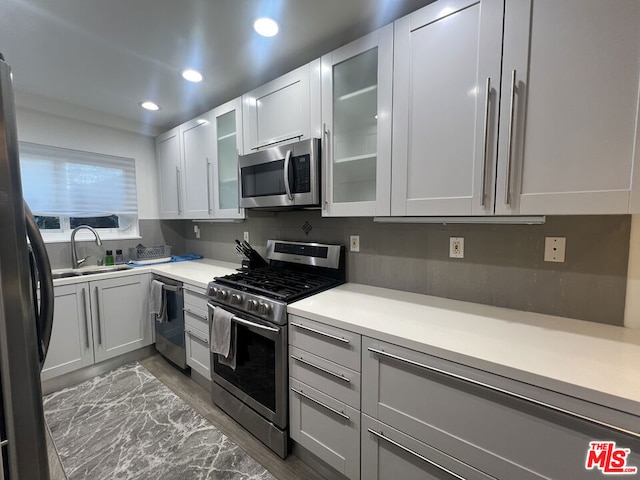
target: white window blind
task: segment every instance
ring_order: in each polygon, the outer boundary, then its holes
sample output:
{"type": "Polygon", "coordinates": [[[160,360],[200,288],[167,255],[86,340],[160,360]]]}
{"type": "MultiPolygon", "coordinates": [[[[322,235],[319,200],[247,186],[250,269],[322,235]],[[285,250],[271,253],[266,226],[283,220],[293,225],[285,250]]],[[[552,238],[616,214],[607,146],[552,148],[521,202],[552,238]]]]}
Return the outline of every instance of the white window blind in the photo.
{"type": "Polygon", "coordinates": [[[20,157],[23,194],[34,215],[76,217],[93,217],[113,215],[137,215],[137,199],[135,165],[134,159],[73,150],[30,143],[20,142],[20,157]]]}

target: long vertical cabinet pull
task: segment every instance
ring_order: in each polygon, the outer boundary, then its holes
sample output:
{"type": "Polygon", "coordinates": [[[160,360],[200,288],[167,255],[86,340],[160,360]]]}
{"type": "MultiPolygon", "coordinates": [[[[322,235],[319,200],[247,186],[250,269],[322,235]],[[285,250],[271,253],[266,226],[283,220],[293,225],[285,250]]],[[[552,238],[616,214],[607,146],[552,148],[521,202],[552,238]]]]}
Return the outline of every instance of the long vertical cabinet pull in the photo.
{"type": "Polygon", "coordinates": [[[88,319],[87,302],[86,293],[86,289],[82,287],[82,293],[81,291],[84,310],[85,332],[86,349],[90,348],[89,328],[88,319]]]}
{"type": "Polygon", "coordinates": [[[490,99],[491,85],[491,79],[489,76],[486,81],[485,102],[484,129],[483,157],[482,178],[481,204],[479,204],[483,207],[485,206],[486,192],[486,185],[488,148],[489,142],[488,140],[489,134],[490,99]]]}
{"type": "Polygon", "coordinates": [[[324,152],[325,160],[325,164],[323,168],[323,172],[325,177],[322,183],[322,210],[326,210],[328,205],[327,192],[327,185],[329,181],[329,160],[330,162],[329,152],[331,147],[329,141],[330,140],[329,133],[326,123],[324,123],[322,132],[323,136],[323,142],[322,149],[324,152]]]}
{"type": "Polygon", "coordinates": [[[207,156],[206,160],[207,164],[207,170],[206,174],[207,180],[207,197],[208,211],[210,216],[212,215],[213,211],[212,205],[211,202],[211,186],[210,182],[211,170],[211,163],[207,156]]]}
{"type": "Polygon", "coordinates": [[[178,215],[181,215],[182,210],[181,199],[181,192],[180,177],[181,173],[179,167],[176,167],[176,172],[177,192],[177,199],[178,215]]]}
{"type": "Polygon", "coordinates": [[[516,69],[512,70],[510,97],[510,109],[508,129],[508,145],[506,174],[505,187],[505,204],[510,206],[511,197],[510,193],[511,185],[511,175],[513,132],[514,120],[515,104],[516,82],[516,69]]]}
{"type": "Polygon", "coordinates": [[[100,308],[99,297],[99,289],[96,285],[95,289],[96,299],[96,318],[97,322],[98,338],[98,345],[102,344],[101,322],[100,308]]]}

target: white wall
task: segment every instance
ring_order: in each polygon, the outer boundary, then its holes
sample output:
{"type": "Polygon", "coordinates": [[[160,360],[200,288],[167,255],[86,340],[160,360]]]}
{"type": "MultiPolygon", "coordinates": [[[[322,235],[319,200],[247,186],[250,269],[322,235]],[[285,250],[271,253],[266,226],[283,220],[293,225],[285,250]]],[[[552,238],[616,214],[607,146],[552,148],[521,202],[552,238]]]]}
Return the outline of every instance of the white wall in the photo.
{"type": "MultiPolygon", "coordinates": [[[[43,112],[22,106],[17,102],[16,110],[18,129],[18,139],[22,141],[130,158],[135,160],[136,168],[139,219],[159,219],[157,181],[155,163],[155,145],[153,137],[84,120],[79,120],[49,112],[43,112]]],[[[114,123],[114,118],[105,118],[105,124],[110,125],[114,123]]]]}

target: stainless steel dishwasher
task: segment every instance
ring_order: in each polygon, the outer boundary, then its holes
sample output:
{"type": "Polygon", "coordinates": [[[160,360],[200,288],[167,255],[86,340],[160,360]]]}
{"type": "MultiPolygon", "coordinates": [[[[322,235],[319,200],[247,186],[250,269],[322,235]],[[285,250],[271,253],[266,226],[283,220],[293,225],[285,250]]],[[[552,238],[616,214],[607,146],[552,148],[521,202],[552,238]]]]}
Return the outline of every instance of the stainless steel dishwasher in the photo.
{"type": "Polygon", "coordinates": [[[183,308],[184,307],[183,286],[181,282],[154,274],[153,279],[162,283],[163,304],[166,299],[166,318],[161,319],[155,318],[156,350],[180,368],[187,369],[184,330],[185,324],[183,308]]]}

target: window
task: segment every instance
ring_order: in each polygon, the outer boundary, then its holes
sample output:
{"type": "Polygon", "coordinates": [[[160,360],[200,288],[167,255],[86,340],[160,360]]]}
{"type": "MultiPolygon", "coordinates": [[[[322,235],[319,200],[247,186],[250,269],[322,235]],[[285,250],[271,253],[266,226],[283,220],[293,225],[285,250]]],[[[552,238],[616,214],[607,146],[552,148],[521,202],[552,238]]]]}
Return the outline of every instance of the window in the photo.
{"type": "MultiPolygon", "coordinates": [[[[20,155],[23,195],[34,215],[45,241],[69,241],[70,232],[79,225],[90,225],[98,230],[103,239],[138,237],[138,223],[135,161],[131,159],[28,143],[20,141],[20,155]]],[[[78,238],[82,238],[88,232],[79,232],[78,238]]]]}

